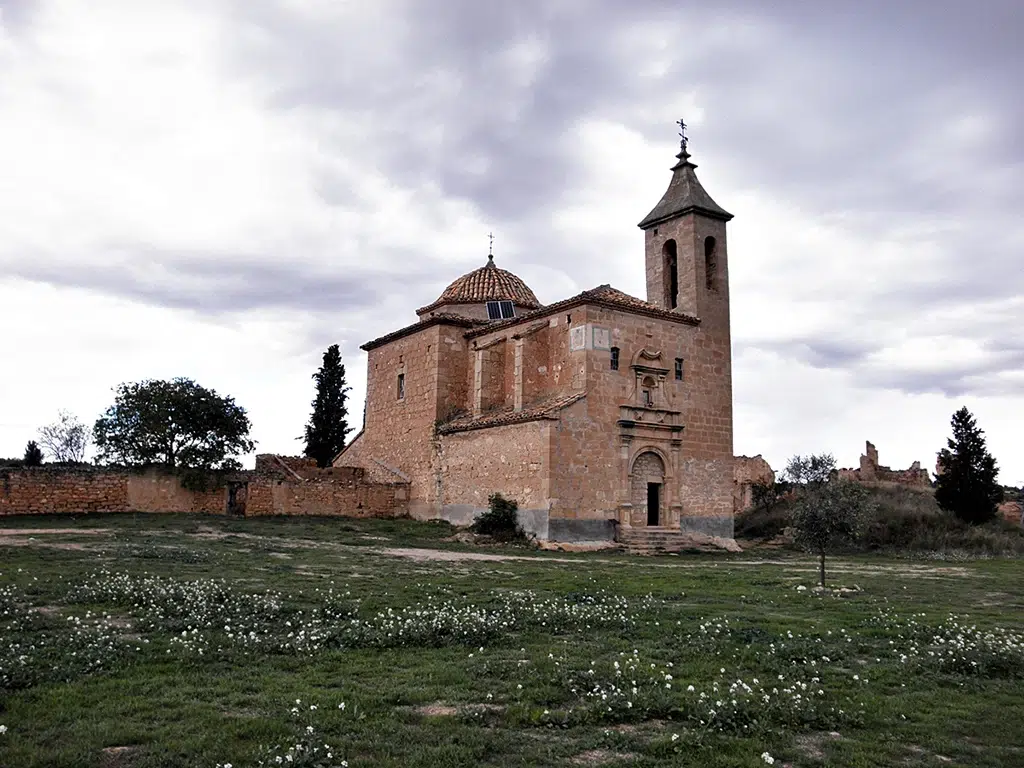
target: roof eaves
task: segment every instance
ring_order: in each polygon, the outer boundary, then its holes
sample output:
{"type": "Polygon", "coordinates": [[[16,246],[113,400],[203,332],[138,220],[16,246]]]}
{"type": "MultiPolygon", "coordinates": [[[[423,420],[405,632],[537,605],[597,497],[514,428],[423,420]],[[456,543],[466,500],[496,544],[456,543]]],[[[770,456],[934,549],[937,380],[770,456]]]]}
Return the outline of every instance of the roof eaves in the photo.
{"type": "Polygon", "coordinates": [[[482,321],[450,314],[438,314],[399,329],[390,333],[367,342],[361,345],[360,349],[368,351],[400,338],[411,335],[427,328],[438,325],[447,325],[468,328],[487,323],[482,321]]]}

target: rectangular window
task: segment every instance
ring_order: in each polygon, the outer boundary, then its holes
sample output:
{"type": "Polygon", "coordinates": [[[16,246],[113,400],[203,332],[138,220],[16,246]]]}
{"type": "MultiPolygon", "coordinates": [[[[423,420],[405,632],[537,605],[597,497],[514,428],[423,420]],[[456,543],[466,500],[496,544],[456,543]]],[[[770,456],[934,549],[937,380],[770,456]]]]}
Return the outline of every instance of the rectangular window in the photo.
{"type": "Polygon", "coordinates": [[[619,347],[611,347],[610,368],[612,370],[619,370],[619,347]]]}
{"type": "Polygon", "coordinates": [[[684,362],[682,358],[675,358],[675,380],[679,381],[683,380],[683,362],[684,362]]]}
{"type": "Polygon", "coordinates": [[[487,301],[486,306],[488,315],[488,319],[492,320],[505,319],[510,319],[515,317],[515,310],[513,302],[509,301],[487,301]]]}
{"type": "Polygon", "coordinates": [[[399,373],[397,380],[397,399],[401,400],[404,399],[405,391],[405,373],[399,373]]]}

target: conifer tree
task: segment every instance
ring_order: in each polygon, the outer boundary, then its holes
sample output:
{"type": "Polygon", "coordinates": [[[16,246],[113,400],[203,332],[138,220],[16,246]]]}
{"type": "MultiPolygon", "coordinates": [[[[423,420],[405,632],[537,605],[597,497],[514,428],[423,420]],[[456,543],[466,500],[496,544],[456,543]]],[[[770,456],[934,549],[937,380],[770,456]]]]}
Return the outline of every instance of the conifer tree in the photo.
{"type": "Polygon", "coordinates": [[[316,395],[311,404],[313,409],[309,422],[305,428],[305,456],[316,459],[318,467],[327,467],[344,446],[346,436],[351,430],[347,424],[347,410],[346,403],[348,389],[345,379],[345,368],[341,361],[339,346],[334,343],[324,353],[322,366],[312,377],[316,383],[316,395]]]}
{"type": "Polygon", "coordinates": [[[42,465],[44,456],[36,441],[30,440],[27,444],[24,454],[23,463],[25,467],[36,467],[42,465]]]}
{"type": "Polygon", "coordinates": [[[987,450],[983,431],[977,425],[975,419],[965,406],[953,415],[951,421],[953,437],[948,440],[948,447],[939,452],[939,467],[941,471],[937,477],[936,499],[939,505],[968,523],[983,523],[996,517],[997,506],[1003,497],[1002,487],[996,482],[998,471],[995,460],[987,450]]]}

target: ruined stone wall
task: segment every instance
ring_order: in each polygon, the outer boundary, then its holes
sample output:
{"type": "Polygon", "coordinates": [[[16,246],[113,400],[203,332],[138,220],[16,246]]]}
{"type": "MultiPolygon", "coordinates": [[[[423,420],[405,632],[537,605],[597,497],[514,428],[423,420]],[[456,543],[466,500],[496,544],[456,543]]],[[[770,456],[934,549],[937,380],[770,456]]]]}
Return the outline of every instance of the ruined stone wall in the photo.
{"type": "Polygon", "coordinates": [[[865,453],[860,456],[859,467],[855,469],[847,468],[839,469],[837,473],[839,478],[851,481],[883,486],[905,486],[921,489],[931,489],[931,480],[926,469],[922,468],[919,461],[915,461],[907,470],[893,470],[889,467],[880,465],[877,448],[870,441],[866,441],[865,453]]]}
{"type": "Polygon", "coordinates": [[[254,477],[248,484],[245,516],[289,515],[302,516],[380,517],[385,518],[400,516],[406,512],[407,487],[397,484],[389,485],[373,483],[361,480],[323,479],[299,482],[269,477],[254,477]]]}
{"type": "Polygon", "coordinates": [[[226,512],[227,489],[223,486],[205,491],[193,491],[183,487],[177,475],[154,469],[140,473],[101,467],[45,467],[0,471],[0,515],[23,514],[66,514],[130,512],[169,513],[176,512],[222,514],[226,512]]]}
{"type": "Polygon", "coordinates": [[[771,485],[775,483],[775,474],[768,462],[759,454],[753,457],[739,456],[734,458],[734,512],[738,513],[753,507],[753,486],[758,483],[771,485]]]}

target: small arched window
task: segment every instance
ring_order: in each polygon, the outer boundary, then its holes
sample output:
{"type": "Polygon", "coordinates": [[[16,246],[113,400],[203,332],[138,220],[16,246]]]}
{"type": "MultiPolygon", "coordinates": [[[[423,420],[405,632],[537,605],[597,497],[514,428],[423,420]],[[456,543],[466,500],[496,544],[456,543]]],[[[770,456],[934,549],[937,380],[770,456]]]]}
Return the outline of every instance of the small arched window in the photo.
{"type": "Polygon", "coordinates": [[[664,269],[665,279],[665,304],[669,309],[673,309],[677,308],[678,293],[678,269],[677,246],[674,239],[668,239],[663,246],[664,269]]]}
{"type": "Polygon", "coordinates": [[[711,291],[716,291],[718,283],[717,268],[717,248],[716,239],[712,236],[707,236],[704,241],[705,261],[705,268],[706,288],[711,291]]]}

